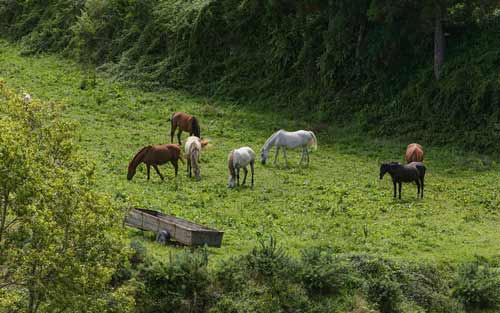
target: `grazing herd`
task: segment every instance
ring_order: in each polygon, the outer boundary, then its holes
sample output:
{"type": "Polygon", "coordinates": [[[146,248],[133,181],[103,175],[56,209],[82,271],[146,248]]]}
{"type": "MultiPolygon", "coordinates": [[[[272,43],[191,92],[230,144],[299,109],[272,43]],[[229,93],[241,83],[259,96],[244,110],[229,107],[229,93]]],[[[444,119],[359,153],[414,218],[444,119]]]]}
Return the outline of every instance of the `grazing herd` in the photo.
{"type": "MultiPolygon", "coordinates": [[[[129,163],[127,179],[132,179],[139,164],[145,163],[147,170],[147,179],[150,180],[150,167],[153,167],[162,180],[164,179],[157,166],[171,162],[177,177],[178,171],[178,161],[184,162],[180,148],[182,131],[188,132],[189,136],[185,144],[185,153],[187,161],[187,175],[192,178],[192,171],[197,180],[201,179],[200,164],[200,157],[202,149],[208,144],[207,140],[201,139],[201,134],[199,122],[196,117],[182,112],[175,112],[171,117],[171,143],[178,127],[177,137],[179,144],[163,144],[146,146],[137,153],[129,163]]],[[[417,186],[417,197],[423,198],[426,167],[423,163],[424,153],[423,147],[415,142],[407,146],[405,157],[408,164],[403,165],[396,162],[383,163],[380,167],[380,181],[387,172],[392,177],[395,199],[397,195],[397,187],[399,187],[399,200],[401,197],[402,183],[415,182],[417,186]]],[[[261,163],[265,166],[270,150],[276,146],[273,164],[277,163],[280,148],[282,150],[285,166],[288,167],[286,152],[287,148],[302,148],[302,153],[299,165],[304,161],[308,165],[310,160],[309,149],[310,145],[315,151],[317,147],[317,140],[315,135],[312,131],[302,130],[291,132],[283,130],[278,130],[267,139],[261,151],[261,163]]],[[[228,156],[228,162],[229,178],[228,187],[233,188],[240,185],[240,170],[243,169],[244,175],[242,185],[246,182],[248,171],[247,167],[250,166],[251,176],[251,186],[254,186],[254,178],[255,152],[249,147],[241,147],[230,152],[228,156]]]]}

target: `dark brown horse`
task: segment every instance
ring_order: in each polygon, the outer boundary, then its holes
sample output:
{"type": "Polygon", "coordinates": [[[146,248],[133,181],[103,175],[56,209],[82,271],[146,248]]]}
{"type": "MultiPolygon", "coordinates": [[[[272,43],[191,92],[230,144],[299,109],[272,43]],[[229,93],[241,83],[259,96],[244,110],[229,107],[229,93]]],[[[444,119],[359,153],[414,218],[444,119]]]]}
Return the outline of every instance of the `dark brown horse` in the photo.
{"type": "Polygon", "coordinates": [[[412,162],[405,165],[395,162],[389,163],[383,163],[380,168],[380,180],[382,180],[386,172],[390,174],[393,182],[394,190],[394,199],[396,196],[396,185],[399,184],[399,199],[401,199],[401,195],[402,185],[403,182],[415,182],[417,185],[417,197],[420,196],[423,198],[424,188],[424,180],[426,169],[422,162],[412,162]]]}
{"type": "Polygon", "coordinates": [[[423,148],[420,144],[416,143],[412,143],[407,146],[405,157],[407,163],[416,162],[423,162],[424,156],[424,152],[423,148]]]}
{"type": "Polygon", "coordinates": [[[168,162],[171,162],[175,170],[175,174],[177,177],[178,169],[178,160],[180,160],[184,163],[179,146],[175,144],[162,144],[160,145],[155,145],[147,146],[143,148],[137,153],[129,164],[128,171],[127,180],[131,180],[135,174],[137,166],[141,163],[145,163],[147,167],[147,179],[150,180],[150,167],[152,166],[163,181],[164,178],[158,169],[158,165],[162,165],[168,162]]]}
{"type": "Polygon", "coordinates": [[[173,143],[173,137],[178,126],[179,130],[177,135],[178,139],[179,145],[181,145],[181,135],[182,131],[188,132],[190,136],[194,135],[200,138],[200,128],[198,120],[194,116],[187,114],[183,112],[174,112],[171,118],[171,143],[173,143]]]}

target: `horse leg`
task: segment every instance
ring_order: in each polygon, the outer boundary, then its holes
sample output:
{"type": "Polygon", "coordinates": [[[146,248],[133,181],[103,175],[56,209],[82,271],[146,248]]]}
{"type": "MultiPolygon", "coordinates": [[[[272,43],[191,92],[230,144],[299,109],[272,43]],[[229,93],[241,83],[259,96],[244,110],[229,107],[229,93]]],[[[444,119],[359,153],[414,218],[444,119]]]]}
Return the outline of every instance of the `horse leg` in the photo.
{"type": "Polygon", "coordinates": [[[236,169],[237,183],[238,187],[240,184],[239,180],[240,178],[240,169],[239,165],[236,169]]]}
{"type": "Polygon", "coordinates": [[[251,176],[252,174],[251,181],[251,185],[253,188],[254,182],[254,162],[252,162],[250,163],[251,171],[251,176]]]}
{"type": "Polygon", "coordinates": [[[179,130],[179,131],[177,135],[178,139],[179,145],[183,145],[181,143],[181,135],[182,131],[180,127],[179,130]]]}
{"type": "Polygon", "coordinates": [[[147,164],[147,180],[151,179],[150,178],[150,166],[151,165],[147,164]]]}
{"type": "Polygon", "coordinates": [[[191,160],[188,156],[187,159],[187,173],[190,178],[192,174],[191,173],[191,160]]]}
{"type": "Polygon", "coordinates": [[[279,151],[279,147],[276,147],[275,155],[275,159],[274,160],[273,165],[276,165],[278,159],[279,151]]]}
{"type": "Polygon", "coordinates": [[[307,145],[305,149],[307,160],[307,165],[309,165],[310,158],[309,157],[309,152],[307,147],[307,145]]]}
{"type": "Polygon", "coordinates": [[[417,199],[419,198],[420,194],[420,179],[418,179],[416,180],[417,190],[417,199]]]}
{"type": "Polygon", "coordinates": [[[157,165],[153,165],[153,166],[157,173],[160,177],[163,182],[164,178],[160,172],[158,167],[157,165]]]}
{"type": "Polygon", "coordinates": [[[399,182],[399,199],[401,199],[401,194],[402,186],[402,182],[399,182]]]}
{"type": "Polygon", "coordinates": [[[243,167],[244,175],[244,176],[243,180],[242,185],[245,185],[247,176],[247,173],[248,171],[246,167],[243,167]]]}
{"type": "Polygon", "coordinates": [[[176,130],[176,126],[173,121],[172,119],[171,134],[170,133],[171,137],[171,143],[173,143],[173,138],[176,130]]]}
{"type": "Polygon", "coordinates": [[[396,198],[396,182],[394,179],[393,182],[394,196],[392,197],[396,198]]]}
{"type": "Polygon", "coordinates": [[[286,147],[281,148],[283,149],[283,154],[285,162],[285,167],[288,168],[288,164],[286,156],[286,147]]]}
{"type": "Polygon", "coordinates": [[[299,165],[301,165],[304,158],[304,147],[302,150],[301,157],[299,163],[299,165]]]}
{"type": "Polygon", "coordinates": [[[172,160],[171,162],[174,168],[175,172],[175,176],[179,175],[178,174],[178,161],[176,160],[172,160]]]}
{"type": "Polygon", "coordinates": [[[424,194],[424,177],[421,177],[421,197],[423,200],[424,194]]]}

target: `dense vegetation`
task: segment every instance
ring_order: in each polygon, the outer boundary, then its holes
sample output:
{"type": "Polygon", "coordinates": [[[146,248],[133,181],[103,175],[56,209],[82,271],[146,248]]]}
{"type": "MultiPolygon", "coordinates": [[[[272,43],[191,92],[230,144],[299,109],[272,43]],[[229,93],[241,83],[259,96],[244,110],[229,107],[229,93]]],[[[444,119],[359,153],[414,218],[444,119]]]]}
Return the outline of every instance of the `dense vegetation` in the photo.
{"type": "MultiPolygon", "coordinates": [[[[13,119],[11,112],[23,112],[25,104],[20,96],[21,92],[31,92],[33,109],[39,109],[44,132],[55,121],[64,125],[64,150],[78,160],[75,172],[91,176],[70,186],[102,203],[83,202],[76,206],[65,207],[81,198],[72,193],[47,207],[35,206],[23,216],[33,218],[62,216],[66,219],[47,225],[47,239],[65,242],[59,230],[70,226],[70,235],[80,231],[80,214],[93,218],[85,226],[99,224],[97,230],[84,228],[90,237],[78,237],[81,241],[71,241],[75,249],[88,243],[87,259],[57,258],[57,269],[66,276],[53,280],[59,272],[41,272],[38,286],[44,297],[37,311],[50,312],[70,305],[71,311],[122,312],[260,312],[494,312],[498,311],[500,274],[498,257],[500,197],[498,190],[499,171],[496,163],[487,157],[429,147],[426,164],[430,167],[425,200],[415,200],[415,186],[404,186],[402,201],[391,199],[391,184],[387,179],[377,189],[378,160],[400,159],[406,145],[384,141],[373,142],[338,131],[318,134],[321,148],[313,154],[309,168],[297,168],[298,152],[289,152],[291,168],[256,166],[256,187],[228,190],[225,159],[229,150],[244,143],[258,150],[276,122],[291,128],[304,127],[303,123],[285,119],[279,114],[236,107],[233,103],[194,97],[175,91],[147,92],[97,77],[93,81],[70,62],[53,57],[21,57],[17,49],[3,42],[0,46],[0,75],[18,94],[3,88],[10,95],[0,103],[5,120],[13,119]],[[202,180],[198,182],[185,177],[182,170],[176,179],[169,165],[159,168],[168,177],[162,184],[154,174],[147,184],[142,166],[132,182],[126,182],[126,165],[134,153],[145,144],[165,141],[169,130],[167,118],[173,110],[196,111],[202,122],[202,131],[210,140],[211,146],[202,153],[202,180]],[[115,249],[120,247],[117,225],[121,226],[121,207],[142,206],[178,215],[225,231],[222,248],[189,252],[174,245],[163,247],[134,231],[128,231],[134,253],[130,255],[115,249]],[[84,266],[86,273],[72,271],[76,266],[84,266]],[[78,130],[70,120],[79,120],[78,130]],[[110,200],[96,191],[109,193],[110,200]],[[94,275],[90,281],[80,275],[94,275]],[[82,157],[96,164],[91,167],[82,157]],[[60,112],[54,103],[62,103],[60,112]],[[269,234],[279,243],[269,240],[269,234]]],[[[27,285],[9,285],[8,277],[0,277],[0,311],[30,311],[27,285]]],[[[27,136],[42,129],[18,130],[9,128],[2,135],[12,139],[0,145],[2,162],[8,162],[10,154],[4,152],[28,144],[29,149],[45,151],[38,144],[50,146],[51,142],[25,141],[27,136]]],[[[48,178],[58,175],[40,161],[30,170],[48,178]]],[[[0,268],[10,271],[23,269],[10,260],[1,259],[0,268]]],[[[11,124],[16,126],[31,115],[20,114],[11,124]]],[[[14,249],[9,245],[3,254],[22,252],[25,246],[14,249]]],[[[0,162],[1,175],[13,166],[0,162]]],[[[37,180],[37,189],[53,181],[37,180]]],[[[18,180],[16,172],[8,176],[7,182],[18,180]]],[[[50,197],[49,193],[33,195],[34,199],[50,197]]],[[[73,174],[66,171],[63,180],[72,180],[73,174]]],[[[9,221],[16,215],[9,211],[9,221]]]]}
{"type": "Polygon", "coordinates": [[[304,0],[213,0],[6,0],[0,2],[0,36],[18,45],[0,41],[0,312],[349,312],[353,313],[494,312],[500,311],[500,201],[498,164],[488,155],[500,152],[500,12],[498,0],[304,0]],[[177,110],[196,113],[210,145],[202,154],[202,181],[188,180],[182,170],[176,179],[167,165],[159,169],[168,177],[161,183],[154,173],[148,183],[142,166],[132,182],[125,181],[126,165],[134,153],[143,145],[166,142],[169,115],[177,110]],[[298,152],[289,151],[290,168],[256,165],[256,187],[227,190],[227,151],[246,144],[258,151],[269,133],[279,128],[313,128],[321,143],[308,168],[297,167],[298,152]],[[160,246],[142,233],[121,228],[124,210],[135,205],[158,210],[224,230],[223,248],[185,250],[176,245],[160,246]],[[376,184],[380,160],[400,160],[408,140],[422,142],[427,149],[428,178],[425,199],[416,200],[414,186],[404,186],[402,200],[392,200],[389,180],[376,184]],[[73,61],[37,54],[49,52],[61,54],[73,61]],[[22,92],[30,92],[32,101],[23,100],[22,92]],[[186,89],[189,93],[164,88],[186,89]]]}
{"type": "Polygon", "coordinates": [[[500,13],[498,0],[413,0],[409,1],[351,0],[263,1],[219,0],[137,0],[83,1],[61,0],[57,1],[4,1],[0,6],[0,32],[6,37],[23,42],[25,53],[58,51],[77,58],[92,68],[96,65],[121,79],[130,79],[144,86],[185,88],[200,93],[238,99],[265,99],[277,109],[291,108],[303,118],[308,117],[318,125],[322,123],[355,123],[359,131],[438,144],[451,144],[482,152],[498,152],[500,137],[500,81],[498,68],[500,61],[500,13]]]}

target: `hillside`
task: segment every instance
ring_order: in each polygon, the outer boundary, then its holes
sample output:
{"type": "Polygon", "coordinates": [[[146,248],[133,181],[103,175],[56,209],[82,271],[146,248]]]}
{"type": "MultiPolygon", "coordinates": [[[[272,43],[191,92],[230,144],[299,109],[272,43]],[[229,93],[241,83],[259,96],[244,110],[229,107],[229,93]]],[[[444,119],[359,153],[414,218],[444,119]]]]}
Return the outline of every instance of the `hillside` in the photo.
{"type": "Polygon", "coordinates": [[[500,13],[498,0],[465,1],[455,0],[423,1],[321,1],[317,0],[299,1],[180,0],[88,1],[62,0],[36,3],[12,1],[0,6],[0,29],[3,37],[22,43],[23,53],[60,52],[85,64],[89,71],[104,71],[119,80],[127,80],[150,89],[169,87],[188,90],[192,93],[248,102],[257,102],[274,111],[287,111],[317,124],[340,124],[355,127],[356,131],[378,138],[399,138],[404,141],[412,140],[443,146],[453,146],[482,153],[498,153],[500,148],[500,81],[498,68],[500,63],[500,13]]]}

